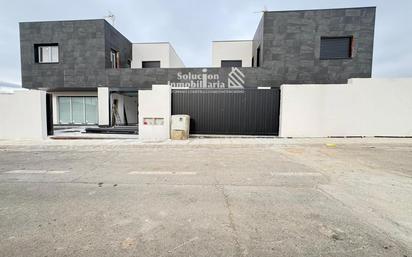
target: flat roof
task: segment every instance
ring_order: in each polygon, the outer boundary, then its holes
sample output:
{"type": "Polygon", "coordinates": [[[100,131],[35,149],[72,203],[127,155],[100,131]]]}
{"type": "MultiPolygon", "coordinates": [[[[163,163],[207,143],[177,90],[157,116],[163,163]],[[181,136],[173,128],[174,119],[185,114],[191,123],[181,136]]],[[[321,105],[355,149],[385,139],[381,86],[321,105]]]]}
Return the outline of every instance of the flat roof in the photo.
{"type": "Polygon", "coordinates": [[[164,41],[166,42],[136,42],[138,43],[133,42],[132,44],[167,44],[172,45],[170,44],[172,43],[168,42],[164,41]]]}
{"type": "Polygon", "coordinates": [[[57,22],[73,22],[90,21],[103,21],[103,20],[107,22],[106,19],[100,18],[102,19],[81,19],[65,20],[48,20],[32,21],[28,21],[18,22],[21,23],[40,23],[57,22]]]}
{"type": "Polygon", "coordinates": [[[341,10],[358,9],[372,9],[370,8],[376,9],[376,6],[368,6],[366,7],[350,7],[334,8],[316,9],[306,9],[294,10],[290,10],[272,11],[262,11],[265,13],[284,12],[297,12],[314,11],[320,11],[337,10],[341,10]]]}
{"type": "Polygon", "coordinates": [[[251,39],[247,39],[243,40],[214,40],[211,42],[250,42],[254,40],[251,39]]]}

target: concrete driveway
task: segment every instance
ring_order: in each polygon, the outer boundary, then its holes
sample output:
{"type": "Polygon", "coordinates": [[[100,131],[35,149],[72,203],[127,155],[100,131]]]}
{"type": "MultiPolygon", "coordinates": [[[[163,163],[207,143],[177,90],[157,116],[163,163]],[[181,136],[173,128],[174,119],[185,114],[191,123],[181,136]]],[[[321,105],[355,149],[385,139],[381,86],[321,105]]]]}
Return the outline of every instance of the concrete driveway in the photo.
{"type": "Polygon", "coordinates": [[[285,140],[269,139],[194,139],[188,143],[142,144],[124,140],[101,140],[22,142],[0,142],[0,256],[401,256],[412,256],[412,139],[369,139],[285,140]]]}

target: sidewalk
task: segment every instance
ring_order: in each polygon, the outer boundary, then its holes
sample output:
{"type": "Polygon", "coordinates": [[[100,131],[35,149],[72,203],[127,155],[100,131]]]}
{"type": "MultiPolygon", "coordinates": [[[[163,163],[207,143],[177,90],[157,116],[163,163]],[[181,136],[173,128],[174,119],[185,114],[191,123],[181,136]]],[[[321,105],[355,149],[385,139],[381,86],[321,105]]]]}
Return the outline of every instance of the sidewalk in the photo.
{"type": "Polygon", "coordinates": [[[184,145],[188,146],[203,145],[263,145],[267,146],[274,145],[320,145],[324,144],[333,147],[345,144],[412,144],[412,138],[382,138],[378,137],[358,138],[290,138],[268,137],[232,137],[228,136],[215,138],[198,136],[182,141],[170,140],[159,142],[141,142],[137,135],[98,134],[87,134],[81,137],[74,137],[71,139],[67,136],[57,139],[49,138],[45,140],[0,140],[0,146],[30,146],[34,145],[41,146],[61,146],[90,145],[122,145],[151,146],[155,145],[162,146],[177,146],[184,145]]]}

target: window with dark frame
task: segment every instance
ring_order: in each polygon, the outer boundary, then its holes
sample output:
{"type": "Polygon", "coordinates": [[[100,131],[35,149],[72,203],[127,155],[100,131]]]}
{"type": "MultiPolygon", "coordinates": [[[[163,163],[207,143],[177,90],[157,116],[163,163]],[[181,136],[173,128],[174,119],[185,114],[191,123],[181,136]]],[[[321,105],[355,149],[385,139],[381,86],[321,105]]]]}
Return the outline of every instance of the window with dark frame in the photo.
{"type": "Polygon", "coordinates": [[[322,60],[337,59],[348,59],[352,58],[353,38],[352,36],[347,36],[343,37],[321,37],[320,52],[320,59],[322,60]]]}
{"type": "Polygon", "coordinates": [[[221,60],[221,67],[242,67],[242,60],[221,60]]]}
{"type": "Polygon", "coordinates": [[[160,68],[160,61],[142,61],[142,68],[160,68]]]}
{"type": "Polygon", "coordinates": [[[256,51],[256,67],[260,67],[260,60],[261,50],[260,46],[259,46],[256,51]]]}
{"type": "Polygon", "coordinates": [[[111,68],[120,68],[119,52],[113,49],[112,48],[110,54],[111,68]]]}
{"type": "Polygon", "coordinates": [[[35,44],[34,47],[35,62],[38,63],[44,64],[49,63],[58,63],[59,61],[59,47],[57,43],[51,43],[49,44],[35,44]]]}

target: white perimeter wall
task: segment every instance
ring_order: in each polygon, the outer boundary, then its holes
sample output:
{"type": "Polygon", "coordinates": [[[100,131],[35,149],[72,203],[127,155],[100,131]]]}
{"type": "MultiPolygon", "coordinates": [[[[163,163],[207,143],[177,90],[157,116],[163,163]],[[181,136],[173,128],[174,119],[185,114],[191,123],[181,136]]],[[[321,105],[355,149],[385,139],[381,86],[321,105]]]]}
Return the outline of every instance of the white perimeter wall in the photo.
{"type": "Polygon", "coordinates": [[[246,40],[244,41],[216,41],[212,42],[212,67],[221,67],[221,60],[242,60],[242,67],[249,67],[253,66],[251,61],[253,52],[252,50],[253,46],[253,41],[246,40]]]}
{"type": "Polygon", "coordinates": [[[338,85],[282,85],[281,90],[280,137],[315,137],[338,136],[412,136],[412,79],[351,79],[348,84],[338,85]]]}
{"type": "Polygon", "coordinates": [[[26,91],[17,91],[13,93],[0,93],[0,139],[45,139],[47,136],[46,102],[46,92],[35,90],[30,90],[26,91]]]}
{"type": "Polygon", "coordinates": [[[132,63],[131,68],[142,68],[142,61],[160,61],[161,68],[180,68],[185,66],[182,61],[176,53],[174,49],[169,42],[163,43],[134,43],[132,46],[132,63]]]}
{"type": "Polygon", "coordinates": [[[151,90],[140,90],[138,96],[139,108],[139,139],[143,141],[159,141],[166,140],[170,138],[170,128],[171,106],[171,87],[168,85],[153,85],[151,90]],[[163,118],[164,122],[163,125],[158,125],[144,124],[144,118],[163,118]]]}

